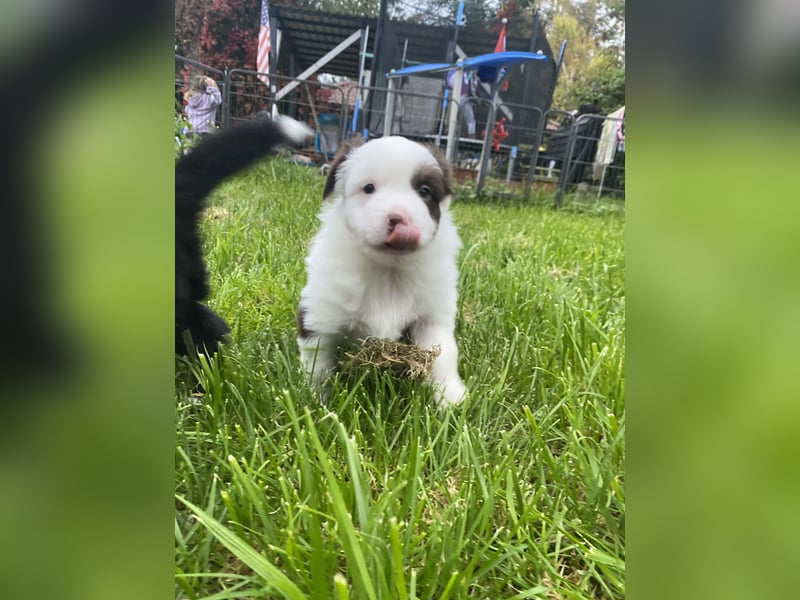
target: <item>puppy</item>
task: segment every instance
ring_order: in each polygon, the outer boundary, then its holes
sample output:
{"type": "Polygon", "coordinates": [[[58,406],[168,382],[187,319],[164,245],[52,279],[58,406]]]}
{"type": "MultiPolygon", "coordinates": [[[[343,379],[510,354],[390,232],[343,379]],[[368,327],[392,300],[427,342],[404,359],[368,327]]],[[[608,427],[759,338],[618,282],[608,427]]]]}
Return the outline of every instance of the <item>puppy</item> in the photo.
{"type": "Polygon", "coordinates": [[[307,256],[307,283],[302,292],[298,310],[299,346],[303,366],[315,384],[322,385],[334,369],[337,346],[346,338],[372,337],[406,341],[428,350],[438,345],[441,351],[431,367],[430,378],[436,387],[436,399],[441,407],[461,402],[466,391],[457,369],[458,349],[454,338],[458,275],[456,259],[461,244],[448,210],[452,198],[451,171],[444,159],[422,145],[401,137],[392,136],[373,140],[358,147],[345,149],[333,161],[323,193],[325,203],[319,216],[322,224],[307,256]]]}
{"type": "Polygon", "coordinates": [[[230,330],[226,322],[203,303],[209,292],[208,278],[202,251],[198,219],[208,196],[222,181],[249,166],[273,151],[282,144],[302,142],[311,132],[307,127],[287,117],[280,117],[277,121],[255,120],[227,129],[204,138],[175,164],[175,349],[178,354],[188,354],[190,350],[186,343],[187,337],[198,352],[214,353],[230,330]]]}

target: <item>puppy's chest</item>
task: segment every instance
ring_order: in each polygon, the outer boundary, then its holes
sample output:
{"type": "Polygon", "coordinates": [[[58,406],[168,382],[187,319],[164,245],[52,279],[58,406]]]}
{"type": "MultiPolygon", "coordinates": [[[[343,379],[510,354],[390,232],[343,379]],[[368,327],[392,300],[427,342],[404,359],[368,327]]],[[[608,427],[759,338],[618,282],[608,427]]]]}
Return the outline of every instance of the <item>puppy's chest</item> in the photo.
{"type": "Polygon", "coordinates": [[[420,317],[421,307],[414,287],[406,282],[390,277],[383,277],[369,283],[365,288],[357,309],[350,316],[350,321],[348,325],[348,333],[360,337],[374,336],[386,339],[399,339],[411,324],[420,317]]]}

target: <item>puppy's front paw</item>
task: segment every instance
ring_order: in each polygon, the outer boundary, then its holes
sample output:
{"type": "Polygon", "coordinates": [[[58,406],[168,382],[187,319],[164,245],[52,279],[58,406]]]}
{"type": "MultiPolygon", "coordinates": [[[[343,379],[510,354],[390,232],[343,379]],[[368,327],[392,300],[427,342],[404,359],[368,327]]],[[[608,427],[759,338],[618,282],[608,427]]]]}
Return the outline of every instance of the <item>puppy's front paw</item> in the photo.
{"type": "Polygon", "coordinates": [[[462,402],[466,396],[467,390],[465,386],[459,379],[440,383],[437,387],[436,392],[436,401],[439,408],[444,409],[458,404],[462,402]]]}

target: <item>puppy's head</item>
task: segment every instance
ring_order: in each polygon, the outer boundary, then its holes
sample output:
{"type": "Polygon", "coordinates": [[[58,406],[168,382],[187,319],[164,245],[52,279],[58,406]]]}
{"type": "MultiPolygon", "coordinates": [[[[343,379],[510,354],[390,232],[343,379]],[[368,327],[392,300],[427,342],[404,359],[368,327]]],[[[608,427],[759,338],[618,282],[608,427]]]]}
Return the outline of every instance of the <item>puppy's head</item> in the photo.
{"type": "Polygon", "coordinates": [[[450,167],[438,152],[402,137],[390,136],[373,140],[359,146],[345,148],[332,163],[324,191],[324,199],[340,203],[348,228],[368,251],[390,256],[409,254],[426,247],[434,240],[443,211],[447,210],[451,201],[452,191],[450,167]]]}

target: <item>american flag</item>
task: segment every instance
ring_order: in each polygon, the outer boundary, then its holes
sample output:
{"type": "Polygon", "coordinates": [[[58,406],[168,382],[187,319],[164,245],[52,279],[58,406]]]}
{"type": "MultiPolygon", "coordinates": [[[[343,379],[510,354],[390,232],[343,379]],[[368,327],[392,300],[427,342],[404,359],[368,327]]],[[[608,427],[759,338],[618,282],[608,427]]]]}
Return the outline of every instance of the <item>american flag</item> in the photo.
{"type": "MultiPolygon", "coordinates": [[[[269,19],[269,12],[267,0],[262,0],[260,19],[260,25],[257,52],[257,60],[256,67],[258,72],[268,74],[269,72],[269,62],[271,47],[271,37],[269,19]]],[[[267,85],[269,85],[269,76],[260,74],[257,76],[267,85]]]]}

